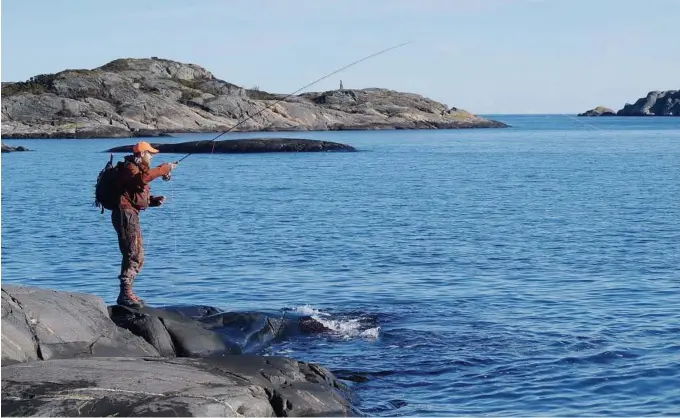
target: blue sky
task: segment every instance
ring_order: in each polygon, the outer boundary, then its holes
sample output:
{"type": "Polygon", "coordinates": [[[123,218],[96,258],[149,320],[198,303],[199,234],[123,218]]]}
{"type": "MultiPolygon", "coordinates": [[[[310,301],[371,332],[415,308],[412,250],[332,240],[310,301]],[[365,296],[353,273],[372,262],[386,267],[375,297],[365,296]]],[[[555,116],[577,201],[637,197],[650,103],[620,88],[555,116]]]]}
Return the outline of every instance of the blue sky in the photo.
{"type": "Polygon", "coordinates": [[[256,85],[266,91],[289,93],[320,77],[355,60],[401,42],[413,43],[362,63],[304,91],[320,91],[337,88],[340,78],[346,88],[380,87],[417,93],[475,113],[576,113],[601,104],[617,109],[652,90],[680,89],[680,50],[677,31],[680,4],[678,0],[351,0],[195,0],[127,0],[105,1],[77,0],[3,0],[2,5],[2,81],[20,81],[37,74],[57,72],[67,68],[94,68],[117,58],[156,56],[201,65],[220,78],[248,88],[256,85]]]}

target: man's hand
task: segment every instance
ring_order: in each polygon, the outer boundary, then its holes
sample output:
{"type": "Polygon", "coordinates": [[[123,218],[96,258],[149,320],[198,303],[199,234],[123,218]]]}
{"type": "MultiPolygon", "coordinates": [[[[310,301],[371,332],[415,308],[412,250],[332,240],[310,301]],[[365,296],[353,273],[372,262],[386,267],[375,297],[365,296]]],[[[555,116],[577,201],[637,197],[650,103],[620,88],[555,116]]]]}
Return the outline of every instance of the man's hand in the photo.
{"type": "Polygon", "coordinates": [[[165,197],[163,196],[151,196],[150,201],[150,207],[156,207],[161,206],[164,202],[165,201],[165,197]]]}
{"type": "Polygon", "coordinates": [[[164,181],[168,181],[171,179],[171,175],[170,172],[171,172],[175,169],[178,164],[177,160],[176,162],[172,163],[163,163],[163,165],[167,165],[168,166],[170,170],[169,170],[168,174],[162,176],[162,178],[164,181]]]}

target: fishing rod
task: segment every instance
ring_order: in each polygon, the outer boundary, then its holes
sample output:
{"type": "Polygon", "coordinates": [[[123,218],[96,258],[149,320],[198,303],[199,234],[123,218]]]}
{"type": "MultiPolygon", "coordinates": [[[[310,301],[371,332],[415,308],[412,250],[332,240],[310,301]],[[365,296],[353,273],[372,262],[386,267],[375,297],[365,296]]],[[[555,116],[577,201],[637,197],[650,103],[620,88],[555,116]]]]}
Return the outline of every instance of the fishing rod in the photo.
{"type": "MultiPolygon", "coordinates": [[[[390,47],[360,59],[334,71],[316,80],[293,92],[269,105],[257,112],[247,117],[228,129],[207,142],[210,143],[239,126],[248,120],[269,109],[281,102],[309,87],[329,77],[350,67],[369,59],[413,42],[411,41],[390,47]]],[[[176,162],[179,163],[195,152],[190,152],[179,160],[176,162]]],[[[195,145],[197,146],[204,141],[200,141],[195,145]]]]}

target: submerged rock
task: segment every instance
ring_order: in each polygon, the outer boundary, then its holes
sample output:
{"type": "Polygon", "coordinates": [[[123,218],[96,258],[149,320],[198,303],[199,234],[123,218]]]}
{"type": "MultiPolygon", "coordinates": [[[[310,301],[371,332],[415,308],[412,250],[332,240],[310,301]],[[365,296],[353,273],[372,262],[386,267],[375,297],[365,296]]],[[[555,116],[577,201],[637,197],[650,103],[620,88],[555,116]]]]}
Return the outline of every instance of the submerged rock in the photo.
{"type": "MultiPolygon", "coordinates": [[[[350,152],[357,151],[352,146],[333,142],[306,139],[286,138],[254,138],[250,139],[242,139],[215,141],[209,142],[209,140],[184,142],[180,143],[156,143],[150,144],[163,153],[256,153],[279,152],[317,152],[340,151],[350,152]]],[[[108,149],[107,152],[124,152],[131,153],[134,145],[126,145],[108,149]]]]}
{"type": "Polygon", "coordinates": [[[143,338],[165,356],[190,357],[212,357],[227,354],[258,353],[273,343],[302,334],[313,334],[329,332],[328,328],[312,318],[291,313],[282,316],[258,312],[223,312],[213,307],[175,307],[159,308],[147,307],[135,309],[115,305],[108,307],[110,316],[115,324],[143,338]]]}
{"type": "Polygon", "coordinates": [[[178,132],[221,132],[237,126],[234,131],[298,131],[321,130],[488,128],[508,127],[504,123],[483,118],[461,109],[454,108],[420,95],[378,88],[332,90],[290,96],[243,88],[217,78],[209,71],[197,65],[156,58],[115,60],[95,69],[65,70],[55,74],[41,74],[22,82],[4,83],[2,89],[2,138],[79,138],[140,136],[147,132],[169,133],[178,132]]]}
{"type": "Polygon", "coordinates": [[[612,109],[605,107],[601,106],[599,106],[582,113],[581,113],[576,116],[616,116],[616,112],[612,109]]]}

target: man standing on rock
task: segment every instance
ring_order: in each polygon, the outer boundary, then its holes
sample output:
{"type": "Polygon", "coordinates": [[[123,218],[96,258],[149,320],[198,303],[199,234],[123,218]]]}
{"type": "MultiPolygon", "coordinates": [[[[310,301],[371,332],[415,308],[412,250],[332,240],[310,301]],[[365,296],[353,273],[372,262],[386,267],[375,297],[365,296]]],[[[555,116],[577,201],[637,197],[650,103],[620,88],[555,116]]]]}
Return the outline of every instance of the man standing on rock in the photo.
{"type": "Polygon", "coordinates": [[[139,211],[147,208],[160,206],[165,200],[164,196],[150,196],[149,183],[159,177],[169,181],[169,173],[176,167],[177,163],[164,163],[151,169],[152,155],[159,152],[148,143],[142,141],[133,146],[133,154],[124,157],[124,165],[119,173],[120,188],[121,192],[119,207],[111,211],[111,220],[118,237],[119,246],[122,256],[121,270],[119,275],[120,285],[120,291],[116,304],[137,308],[145,306],[144,302],[135,295],[132,288],[134,281],[144,262],[143,244],[139,220],[139,211]]]}

